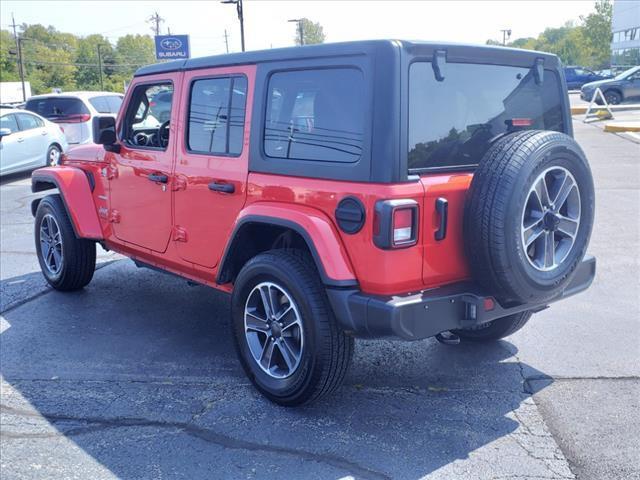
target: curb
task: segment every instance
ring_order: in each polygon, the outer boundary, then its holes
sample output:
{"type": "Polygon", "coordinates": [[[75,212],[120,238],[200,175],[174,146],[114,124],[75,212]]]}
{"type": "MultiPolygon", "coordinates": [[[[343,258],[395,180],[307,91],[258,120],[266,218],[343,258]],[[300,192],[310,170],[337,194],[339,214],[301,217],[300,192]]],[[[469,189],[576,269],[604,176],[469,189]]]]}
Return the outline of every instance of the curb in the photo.
{"type": "Polygon", "coordinates": [[[604,125],[604,132],[640,132],[640,122],[627,122],[629,123],[621,122],[614,123],[609,123],[604,125]]]}

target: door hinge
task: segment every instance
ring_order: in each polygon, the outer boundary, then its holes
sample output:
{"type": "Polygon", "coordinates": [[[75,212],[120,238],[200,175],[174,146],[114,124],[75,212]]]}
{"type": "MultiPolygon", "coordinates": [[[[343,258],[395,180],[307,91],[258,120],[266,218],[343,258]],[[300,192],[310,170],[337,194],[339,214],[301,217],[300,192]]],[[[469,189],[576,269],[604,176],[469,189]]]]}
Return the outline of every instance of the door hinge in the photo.
{"type": "Polygon", "coordinates": [[[120,213],[116,210],[110,210],[108,220],[111,223],[119,223],[120,221],[120,213]]]}
{"type": "Polygon", "coordinates": [[[173,178],[172,189],[174,191],[185,190],[187,187],[187,183],[185,179],[177,176],[173,178]]]}
{"type": "Polygon", "coordinates": [[[182,227],[176,225],[173,229],[173,239],[174,241],[183,242],[187,242],[187,234],[186,230],[182,227]]]}

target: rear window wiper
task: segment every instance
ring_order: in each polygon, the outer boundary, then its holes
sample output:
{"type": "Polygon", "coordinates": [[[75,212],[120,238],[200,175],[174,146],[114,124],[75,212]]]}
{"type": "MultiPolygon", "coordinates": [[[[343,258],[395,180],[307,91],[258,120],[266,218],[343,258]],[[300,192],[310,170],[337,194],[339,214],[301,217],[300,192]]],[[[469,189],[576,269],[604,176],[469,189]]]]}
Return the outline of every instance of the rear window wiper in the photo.
{"type": "Polygon", "coordinates": [[[436,50],[433,55],[432,66],[434,74],[436,81],[441,82],[445,79],[446,67],[446,50],[436,50]]]}

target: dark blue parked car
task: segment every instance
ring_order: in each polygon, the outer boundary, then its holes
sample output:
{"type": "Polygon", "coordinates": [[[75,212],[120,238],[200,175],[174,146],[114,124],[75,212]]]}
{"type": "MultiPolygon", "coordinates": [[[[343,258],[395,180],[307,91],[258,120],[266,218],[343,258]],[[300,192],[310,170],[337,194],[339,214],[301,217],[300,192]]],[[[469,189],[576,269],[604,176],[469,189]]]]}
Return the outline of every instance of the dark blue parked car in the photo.
{"type": "Polygon", "coordinates": [[[607,79],[612,77],[601,76],[586,68],[577,66],[569,66],[564,68],[564,70],[567,86],[569,90],[576,90],[581,88],[584,84],[595,81],[607,79]]]}

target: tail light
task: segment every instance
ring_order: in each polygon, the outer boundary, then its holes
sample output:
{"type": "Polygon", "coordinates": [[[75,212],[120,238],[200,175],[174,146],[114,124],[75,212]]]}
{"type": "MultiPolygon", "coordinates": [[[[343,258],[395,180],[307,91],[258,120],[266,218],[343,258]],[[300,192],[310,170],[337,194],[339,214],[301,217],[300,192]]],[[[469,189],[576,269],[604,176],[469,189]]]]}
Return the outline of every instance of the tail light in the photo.
{"type": "Polygon", "coordinates": [[[419,211],[418,203],[414,200],[408,199],[400,200],[387,200],[377,202],[375,207],[374,230],[373,235],[375,245],[383,249],[394,249],[410,247],[416,244],[418,239],[419,211]]]}
{"type": "Polygon", "coordinates": [[[91,114],[71,114],[73,115],[68,115],[56,118],[50,120],[56,123],[81,123],[88,122],[91,118],[91,114]]]}

